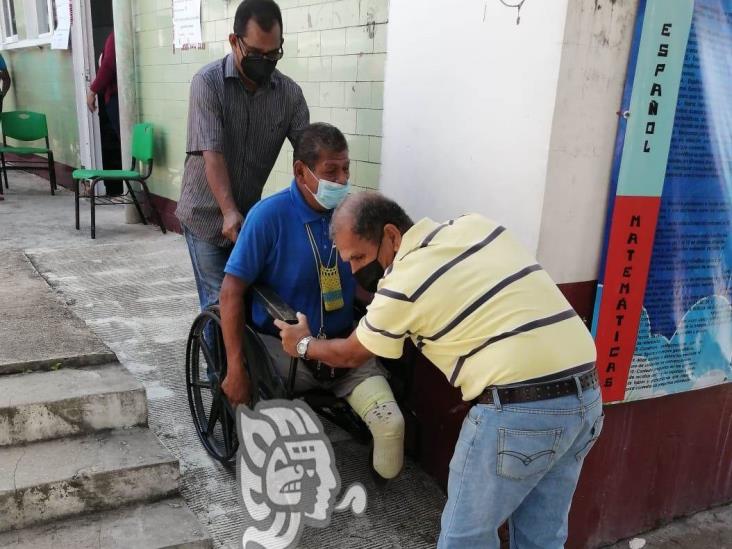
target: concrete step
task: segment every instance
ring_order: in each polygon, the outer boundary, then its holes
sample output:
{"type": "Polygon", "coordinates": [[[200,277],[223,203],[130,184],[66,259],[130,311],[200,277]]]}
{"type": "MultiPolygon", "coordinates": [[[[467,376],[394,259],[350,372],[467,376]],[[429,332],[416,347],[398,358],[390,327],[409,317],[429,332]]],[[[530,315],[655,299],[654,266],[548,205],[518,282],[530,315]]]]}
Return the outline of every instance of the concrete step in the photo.
{"type": "Polygon", "coordinates": [[[153,503],[142,504],[115,510],[78,517],[32,528],[0,534],[0,547],[7,549],[54,549],[63,548],[86,549],[207,549],[213,546],[211,538],[182,499],[176,498],[153,503]]]}
{"type": "Polygon", "coordinates": [[[99,366],[90,366],[82,368],[63,368],[55,371],[0,376],[0,446],[50,439],[93,432],[100,430],[147,425],[147,402],[143,385],[118,363],[99,366]]]}
{"type": "Polygon", "coordinates": [[[115,362],[117,361],[117,357],[112,351],[106,350],[102,350],[97,352],[90,352],[82,355],[72,354],[67,355],[55,354],[51,358],[0,363],[0,376],[22,373],[28,373],[36,371],[50,371],[59,368],[63,368],[89,366],[115,362]]]}
{"type": "Polygon", "coordinates": [[[151,431],[145,428],[135,428],[109,431],[78,437],[39,442],[18,446],[0,448],[0,532],[22,528],[70,516],[114,508],[137,502],[158,500],[176,494],[178,490],[179,476],[178,463],[162,445],[151,431]]]}
{"type": "Polygon", "coordinates": [[[115,356],[81,319],[72,314],[66,304],[61,301],[21,251],[3,250],[0,266],[0,308],[3,318],[0,329],[0,374],[10,374],[40,369],[53,369],[58,363],[68,366],[97,364],[116,360],[115,356]]]}

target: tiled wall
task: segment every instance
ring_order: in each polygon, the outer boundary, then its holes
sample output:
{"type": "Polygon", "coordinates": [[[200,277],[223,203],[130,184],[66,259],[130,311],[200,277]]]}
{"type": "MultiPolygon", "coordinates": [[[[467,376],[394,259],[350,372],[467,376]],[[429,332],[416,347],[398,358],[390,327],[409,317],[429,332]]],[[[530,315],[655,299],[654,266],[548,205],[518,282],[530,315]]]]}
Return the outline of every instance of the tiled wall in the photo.
{"type": "MultiPolygon", "coordinates": [[[[325,121],[337,125],[348,137],[352,162],[352,180],[356,188],[377,188],[380,164],[384,69],[386,57],[386,37],[388,17],[388,0],[342,0],[325,2],[316,0],[280,0],[285,30],[285,57],[277,67],[301,85],[310,109],[312,121],[325,121]]],[[[136,56],[140,118],[156,125],[156,166],[152,179],[153,192],[175,200],[179,197],[185,151],[188,92],[191,78],[201,66],[230,52],[227,37],[233,26],[233,17],[239,2],[235,0],[202,0],[203,39],[206,43],[205,50],[173,51],[170,0],[135,0],[136,56]]],[[[287,141],[264,190],[266,195],[288,184],[292,176],[291,168],[292,148],[287,141]]]]}

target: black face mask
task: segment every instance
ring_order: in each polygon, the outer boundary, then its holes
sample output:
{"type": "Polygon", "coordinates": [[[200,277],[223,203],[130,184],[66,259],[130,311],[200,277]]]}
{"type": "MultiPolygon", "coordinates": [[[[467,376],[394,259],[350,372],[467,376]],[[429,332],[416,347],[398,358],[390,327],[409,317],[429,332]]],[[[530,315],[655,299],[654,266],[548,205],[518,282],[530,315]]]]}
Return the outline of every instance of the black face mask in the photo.
{"type": "Polygon", "coordinates": [[[240,67],[243,74],[259,86],[265,84],[270,78],[276,66],[277,62],[266,58],[250,54],[242,59],[240,67]]]}
{"type": "Polygon", "coordinates": [[[378,283],[384,275],[384,269],[379,262],[378,259],[381,243],[380,241],[377,251],[376,258],[372,261],[357,271],[353,273],[354,278],[362,288],[371,293],[375,293],[377,290],[378,283]]]}

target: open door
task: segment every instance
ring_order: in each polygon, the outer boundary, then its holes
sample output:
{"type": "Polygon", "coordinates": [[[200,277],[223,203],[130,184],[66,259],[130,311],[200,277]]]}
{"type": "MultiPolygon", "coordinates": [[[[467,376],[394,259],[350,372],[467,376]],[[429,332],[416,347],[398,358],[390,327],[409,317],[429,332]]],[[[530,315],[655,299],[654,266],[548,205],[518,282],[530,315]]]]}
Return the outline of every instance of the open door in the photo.
{"type": "MultiPolygon", "coordinates": [[[[80,154],[81,166],[92,169],[102,169],[101,137],[98,114],[90,112],[86,103],[86,95],[90,85],[96,75],[96,63],[94,57],[94,45],[91,12],[91,0],[72,0],[72,14],[71,41],[77,114],[79,134],[80,154]]],[[[103,194],[105,190],[99,184],[96,191],[103,194]]]]}

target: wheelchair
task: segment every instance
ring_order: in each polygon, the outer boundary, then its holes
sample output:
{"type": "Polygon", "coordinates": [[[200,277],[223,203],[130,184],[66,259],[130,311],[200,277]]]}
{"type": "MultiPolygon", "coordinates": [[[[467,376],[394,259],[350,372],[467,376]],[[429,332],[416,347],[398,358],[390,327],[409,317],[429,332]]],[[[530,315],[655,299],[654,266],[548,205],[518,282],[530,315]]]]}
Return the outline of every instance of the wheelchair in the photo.
{"type": "MultiPolygon", "coordinates": [[[[227,366],[219,307],[215,305],[208,308],[197,316],[190,329],[186,352],[186,383],[189,406],[195,428],[201,443],[209,455],[227,467],[234,465],[239,443],[237,438],[235,409],[231,406],[221,388],[222,383],[226,376],[227,366]]],[[[324,390],[314,390],[299,394],[295,392],[295,381],[300,359],[291,358],[287,380],[280,379],[265,345],[260,336],[252,327],[252,322],[247,322],[244,335],[245,353],[251,391],[251,407],[261,400],[278,399],[302,399],[318,414],[349,433],[359,442],[366,444],[371,440],[370,431],[360,418],[345,401],[324,390]]],[[[248,291],[248,306],[254,301],[261,303],[272,318],[292,323],[296,322],[296,314],[271,288],[255,285],[248,291]]],[[[390,382],[398,403],[407,390],[406,379],[409,374],[394,368],[390,382]]],[[[387,370],[392,370],[386,363],[387,370]]]]}

